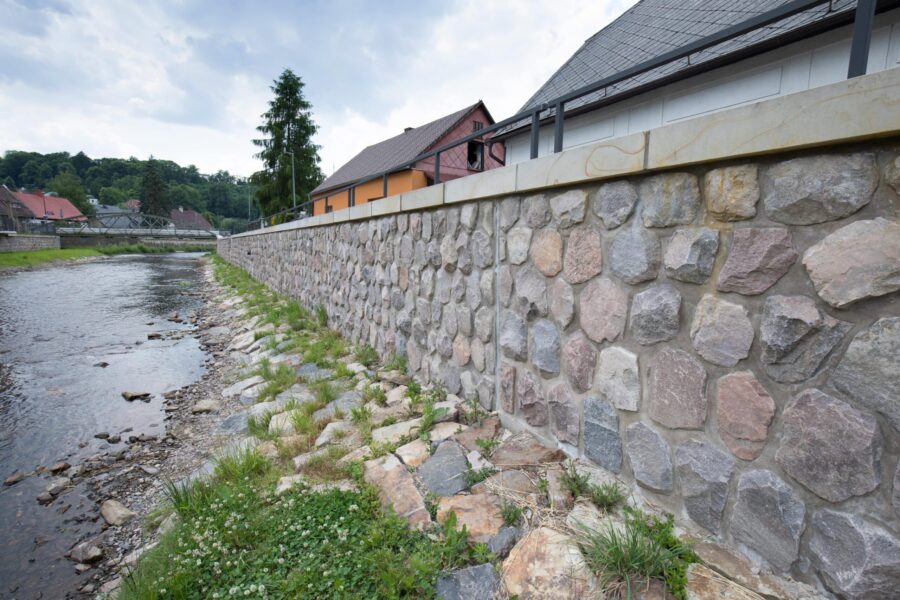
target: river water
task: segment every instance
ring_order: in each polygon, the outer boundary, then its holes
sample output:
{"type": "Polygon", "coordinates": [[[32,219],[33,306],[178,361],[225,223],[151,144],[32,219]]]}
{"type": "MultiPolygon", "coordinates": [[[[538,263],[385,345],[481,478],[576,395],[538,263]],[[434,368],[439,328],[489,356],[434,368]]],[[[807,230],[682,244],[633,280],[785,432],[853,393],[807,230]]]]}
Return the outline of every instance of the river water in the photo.
{"type": "MultiPolygon", "coordinates": [[[[111,449],[109,444],[93,436],[100,431],[128,435],[165,433],[161,393],[187,385],[202,376],[205,354],[194,337],[172,333],[190,326],[165,319],[173,310],[183,317],[199,307],[202,300],[189,292],[201,280],[199,254],[185,254],[120,256],[104,260],[50,267],[0,276],[0,481],[15,472],[28,472],[64,459],[73,465],[98,452],[111,449]],[[153,393],[151,402],[125,402],[120,393],[126,390],[153,393]],[[147,340],[150,332],[163,332],[162,340],[147,340]]],[[[62,557],[82,535],[101,531],[96,506],[87,499],[81,486],[76,486],[47,507],[39,504],[35,497],[47,487],[49,476],[36,476],[0,490],[0,598],[63,598],[85,579],[75,573],[74,564],[62,557]]]]}

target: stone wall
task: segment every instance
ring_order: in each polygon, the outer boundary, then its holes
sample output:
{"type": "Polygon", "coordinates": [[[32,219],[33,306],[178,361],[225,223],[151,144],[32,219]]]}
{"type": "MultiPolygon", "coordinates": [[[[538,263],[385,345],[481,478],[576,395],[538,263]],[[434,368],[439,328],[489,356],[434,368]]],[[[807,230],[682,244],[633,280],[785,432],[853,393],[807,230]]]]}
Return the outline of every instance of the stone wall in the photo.
{"type": "Polygon", "coordinates": [[[334,326],[355,342],[372,344],[379,352],[407,354],[411,374],[498,410],[508,428],[530,430],[547,442],[611,470],[631,484],[633,495],[675,513],[684,524],[734,546],[772,569],[825,585],[846,597],[889,597],[900,584],[900,304],[900,145],[890,141],[682,169],[385,216],[362,221],[238,236],[219,242],[219,253],[260,280],[310,306],[324,304],[334,326]]]}
{"type": "Polygon", "coordinates": [[[17,235],[0,235],[0,252],[14,252],[35,250],[42,249],[60,249],[60,236],[47,235],[15,234],[17,235]]]}
{"type": "Polygon", "coordinates": [[[185,238],[115,235],[92,235],[64,234],[60,236],[62,248],[73,248],[96,247],[100,246],[140,244],[148,246],[187,247],[195,247],[199,246],[211,248],[216,248],[216,239],[206,238],[185,238]]]}

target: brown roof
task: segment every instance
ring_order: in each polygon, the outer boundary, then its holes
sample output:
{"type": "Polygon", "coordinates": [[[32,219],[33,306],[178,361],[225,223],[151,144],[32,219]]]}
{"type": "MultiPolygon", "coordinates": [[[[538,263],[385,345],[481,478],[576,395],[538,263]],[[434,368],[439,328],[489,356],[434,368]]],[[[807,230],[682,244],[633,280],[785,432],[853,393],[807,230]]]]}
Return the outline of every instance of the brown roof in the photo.
{"type": "Polygon", "coordinates": [[[205,218],[194,210],[178,208],[171,210],[170,217],[176,228],[185,229],[196,229],[211,230],[212,226],[205,218]]]}
{"type": "Polygon", "coordinates": [[[415,158],[430,148],[463,119],[484,103],[480,99],[477,103],[418,127],[412,128],[396,136],[367,147],[345,164],[313,190],[314,194],[341,187],[360,179],[371,176],[408,162],[412,163],[415,158]]]}
{"type": "Polygon", "coordinates": [[[26,218],[24,219],[36,218],[36,215],[31,212],[26,205],[19,201],[14,195],[6,186],[0,185],[0,216],[7,217],[11,214],[14,218],[19,219],[26,218]]]}
{"type": "Polygon", "coordinates": [[[27,207],[30,212],[37,218],[46,218],[50,220],[60,220],[64,219],[73,220],[85,220],[86,218],[74,205],[70,200],[61,197],[21,192],[12,192],[13,196],[20,202],[27,207]]]}

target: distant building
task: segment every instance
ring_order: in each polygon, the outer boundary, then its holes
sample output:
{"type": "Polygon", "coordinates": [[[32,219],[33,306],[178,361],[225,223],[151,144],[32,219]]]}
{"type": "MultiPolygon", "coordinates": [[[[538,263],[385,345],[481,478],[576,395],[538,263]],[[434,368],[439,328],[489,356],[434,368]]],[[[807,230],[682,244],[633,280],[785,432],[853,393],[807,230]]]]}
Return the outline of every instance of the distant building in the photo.
{"type": "Polygon", "coordinates": [[[128,199],[124,204],[126,208],[132,211],[136,212],[140,210],[140,206],[141,204],[140,200],[136,199],[128,199]]]}
{"type": "Polygon", "coordinates": [[[0,231],[19,231],[21,227],[20,223],[36,218],[34,214],[14,196],[13,192],[9,190],[6,186],[0,184],[0,231]]]}
{"type": "Polygon", "coordinates": [[[68,199],[52,195],[45,194],[39,190],[33,193],[19,192],[12,192],[13,196],[30,211],[35,219],[48,220],[68,220],[83,221],[87,219],[68,199]]]}
{"type": "Polygon", "coordinates": [[[212,225],[201,215],[195,211],[190,209],[183,209],[183,207],[171,210],[170,218],[176,229],[213,230],[212,225]]]}
{"type": "Polygon", "coordinates": [[[141,227],[142,223],[142,216],[137,212],[111,205],[98,204],[96,207],[96,214],[92,220],[99,226],[108,228],[119,229],[128,229],[141,227]]]}
{"type": "MultiPolygon", "coordinates": [[[[470,106],[421,126],[408,128],[401,134],[365,148],[312,191],[313,213],[318,215],[420,188],[433,184],[435,177],[435,164],[433,158],[418,161],[388,176],[386,195],[383,179],[379,178],[356,187],[351,194],[347,188],[352,183],[413,160],[423,153],[493,124],[494,120],[481,100],[470,106]]],[[[504,165],[504,151],[502,143],[490,148],[483,139],[476,139],[442,153],[440,161],[440,181],[446,181],[504,165]]]]}

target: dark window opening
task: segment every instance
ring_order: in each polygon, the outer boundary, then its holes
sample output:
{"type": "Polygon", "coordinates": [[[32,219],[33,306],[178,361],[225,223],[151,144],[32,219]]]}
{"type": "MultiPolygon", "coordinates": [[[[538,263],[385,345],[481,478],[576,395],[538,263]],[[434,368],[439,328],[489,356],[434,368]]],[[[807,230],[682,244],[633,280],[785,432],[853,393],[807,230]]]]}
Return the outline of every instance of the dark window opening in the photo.
{"type": "Polygon", "coordinates": [[[469,141],[467,145],[467,164],[469,169],[479,171],[483,170],[484,166],[483,157],[484,159],[484,144],[481,142],[473,141],[469,141]]]}
{"type": "Polygon", "coordinates": [[[484,126],[484,123],[480,121],[473,121],[473,132],[481,130],[484,126]]]}

